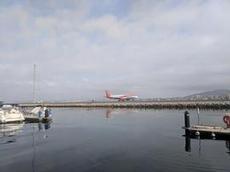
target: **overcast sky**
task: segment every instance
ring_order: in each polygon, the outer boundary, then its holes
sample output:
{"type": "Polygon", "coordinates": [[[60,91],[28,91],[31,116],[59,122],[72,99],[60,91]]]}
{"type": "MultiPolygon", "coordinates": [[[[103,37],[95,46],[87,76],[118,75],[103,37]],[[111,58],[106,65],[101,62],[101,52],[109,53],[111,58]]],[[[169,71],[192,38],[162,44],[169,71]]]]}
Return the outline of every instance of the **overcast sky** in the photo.
{"type": "Polygon", "coordinates": [[[55,100],[104,99],[104,90],[108,89],[117,94],[131,92],[143,98],[152,97],[161,97],[184,96],[193,93],[216,89],[230,89],[230,0],[224,0],[114,0],[5,0],[0,2],[0,75],[1,79],[0,90],[0,99],[7,101],[27,101],[32,100],[33,80],[33,64],[37,64],[36,100],[55,100]]]}

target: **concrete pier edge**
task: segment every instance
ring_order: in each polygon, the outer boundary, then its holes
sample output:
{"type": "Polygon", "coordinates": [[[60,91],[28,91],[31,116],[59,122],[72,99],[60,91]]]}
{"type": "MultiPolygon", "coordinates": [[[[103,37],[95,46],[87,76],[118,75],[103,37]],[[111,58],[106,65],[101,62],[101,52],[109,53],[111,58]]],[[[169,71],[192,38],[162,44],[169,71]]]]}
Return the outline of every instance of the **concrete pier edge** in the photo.
{"type": "Polygon", "coordinates": [[[122,108],[135,108],[154,109],[162,109],[166,108],[171,109],[194,109],[198,108],[203,109],[230,109],[230,101],[126,101],[122,102],[118,101],[106,101],[102,102],[96,101],[92,101],[94,102],[53,102],[33,103],[21,103],[17,105],[20,107],[34,107],[38,106],[55,107],[63,107],[61,108],[67,107],[92,108],[122,108]]]}

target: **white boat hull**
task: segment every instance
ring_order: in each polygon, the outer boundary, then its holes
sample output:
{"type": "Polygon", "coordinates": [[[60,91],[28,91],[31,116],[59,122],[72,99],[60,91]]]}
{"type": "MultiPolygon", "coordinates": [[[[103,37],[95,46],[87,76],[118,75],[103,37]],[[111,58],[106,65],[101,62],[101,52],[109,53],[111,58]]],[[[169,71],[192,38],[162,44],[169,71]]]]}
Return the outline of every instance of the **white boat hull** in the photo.
{"type": "Polygon", "coordinates": [[[25,120],[24,116],[20,111],[15,109],[12,109],[8,111],[2,110],[0,110],[0,123],[9,123],[16,122],[20,122],[25,120]]]}

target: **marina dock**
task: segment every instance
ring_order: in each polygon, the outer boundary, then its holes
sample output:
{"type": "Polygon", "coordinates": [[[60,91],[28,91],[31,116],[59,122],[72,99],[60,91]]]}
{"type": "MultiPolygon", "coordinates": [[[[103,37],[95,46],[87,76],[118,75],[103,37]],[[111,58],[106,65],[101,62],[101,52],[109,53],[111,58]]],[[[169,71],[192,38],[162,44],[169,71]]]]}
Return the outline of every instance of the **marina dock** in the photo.
{"type": "Polygon", "coordinates": [[[202,136],[203,137],[207,137],[217,138],[215,137],[221,138],[226,137],[230,137],[230,131],[229,122],[230,116],[226,116],[229,117],[228,120],[229,121],[225,121],[227,125],[226,127],[223,127],[211,125],[190,125],[190,118],[189,113],[190,112],[186,111],[184,113],[184,127],[181,128],[185,129],[185,134],[186,136],[190,136],[194,137],[194,136],[198,137],[202,136]]]}
{"type": "Polygon", "coordinates": [[[38,106],[55,107],[70,107],[89,108],[132,108],[155,109],[153,108],[160,109],[166,108],[171,109],[194,109],[198,108],[203,109],[230,109],[230,101],[89,101],[87,102],[52,102],[32,103],[22,103],[18,104],[18,106],[23,107],[34,107],[38,106]]]}
{"type": "Polygon", "coordinates": [[[230,128],[226,128],[217,126],[199,125],[193,125],[193,126],[186,128],[183,129],[189,130],[189,131],[191,135],[196,135],[198,136],[202,134],[203,136],[207,135],[214,136],[218,135],[219,136],[228,136],[226,135],[230,136],[230,128]]]}

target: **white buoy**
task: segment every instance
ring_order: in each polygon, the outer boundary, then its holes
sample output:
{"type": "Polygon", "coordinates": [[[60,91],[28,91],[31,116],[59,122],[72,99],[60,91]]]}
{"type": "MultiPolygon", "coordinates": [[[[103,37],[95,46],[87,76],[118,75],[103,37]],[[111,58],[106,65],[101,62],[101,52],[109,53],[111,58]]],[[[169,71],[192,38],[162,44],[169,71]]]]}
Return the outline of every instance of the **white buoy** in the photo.
{"type": "Polygon", "coordinates": [[[195,134],[196,136],[200,136],[200,132],[198,131],[196,131],[195,134]]]}
{"type": "Polygon", "coordinates": [[[215,133],[212,132],[211,135],[214,139],[216,135],[215,134],[215,133]]]}

